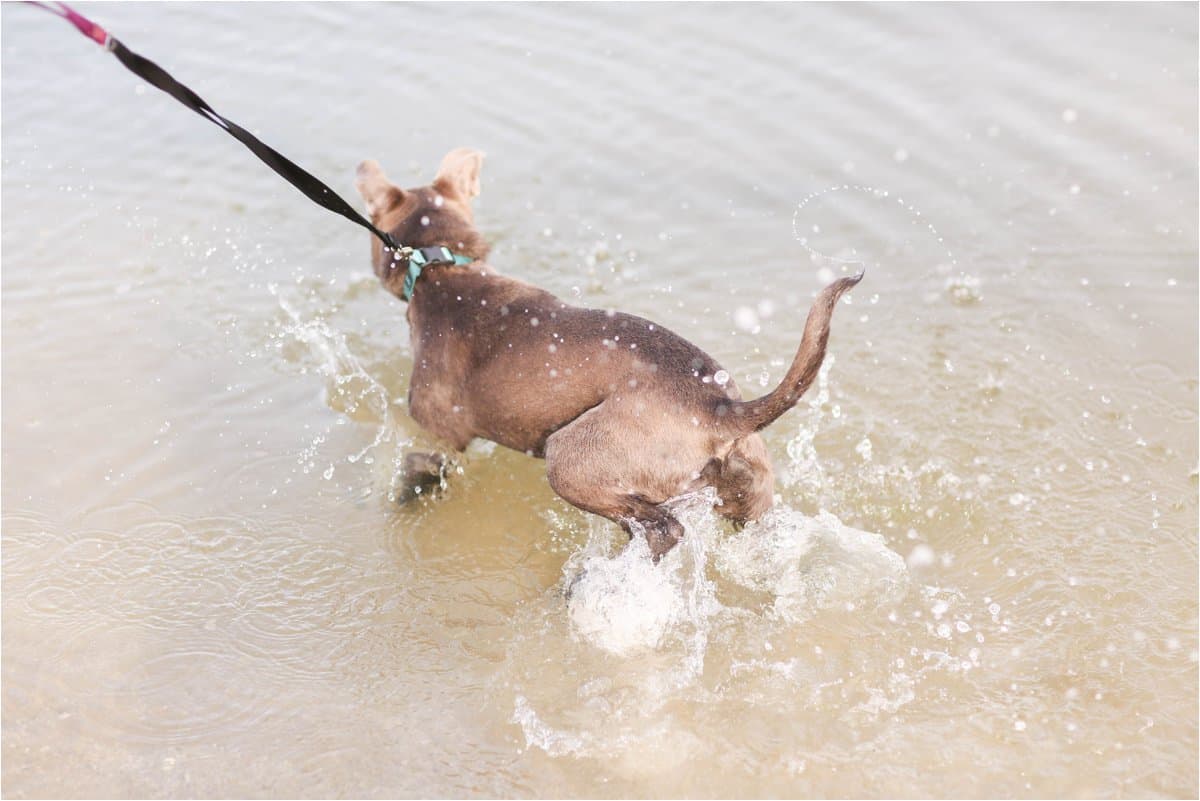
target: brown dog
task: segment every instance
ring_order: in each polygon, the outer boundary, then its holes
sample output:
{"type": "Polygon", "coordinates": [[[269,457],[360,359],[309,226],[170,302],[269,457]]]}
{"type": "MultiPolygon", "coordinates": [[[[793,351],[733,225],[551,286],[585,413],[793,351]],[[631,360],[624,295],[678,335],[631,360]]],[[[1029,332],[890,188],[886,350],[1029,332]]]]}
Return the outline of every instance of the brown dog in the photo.
{"type": "MultiPolygon", "coordinates": [[[[861,279],[861,275],[836,281],[821,292],[810,311],[797,355],[779,387],[759,399],[744,402],[730,375],[695,345],[650,321],[630,315],[575,307],[530,284],[500,275],[486,262],[489,247],[474,226],[470,200],[478,194],[482,153],[461,148],[446,155],[432,185],[404,191],[390,183],[376,161],[359,165],[356,184],[374,224],[410,248],[442,246],[474,260],[471,264],[430,266],[415,284],[407,310],[414,360],[409,396],[409,412],[418,423],[460,452],[477,436],[546,460],[549,485],[569,503],[619,523],[632,537],[634,523],[643,530],[656,560],[676,544],[684,531],[663,502],[707,485],[716,488],[722,514],[740,524],[759,517],[772,505],[774,477],[760,431],[793,406],[815,378],[824,356],[832,312],[839,297],[861,279]]],[[[374,270],[387,289],[402,298],[406,264],[372,240],[374,270]]],[[[409,483],[438,479],[443,458],[435,454],[410,454],[406,462],[409,483]]]]}

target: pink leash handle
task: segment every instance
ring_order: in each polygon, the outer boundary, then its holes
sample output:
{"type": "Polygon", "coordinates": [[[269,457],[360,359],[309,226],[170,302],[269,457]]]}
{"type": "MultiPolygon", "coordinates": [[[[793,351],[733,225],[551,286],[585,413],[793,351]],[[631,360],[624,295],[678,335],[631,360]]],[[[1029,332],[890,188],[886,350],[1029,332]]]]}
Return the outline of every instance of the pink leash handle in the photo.
{"type": "Polygon", "coordinates": [[[110,37],[108,33],[100,26],[77,12],[63,2],[44,3],[33,0],[27,0],[30,4],[48,11],[70,22],[83,34],[102,46],[107,46],[110,37]]]}

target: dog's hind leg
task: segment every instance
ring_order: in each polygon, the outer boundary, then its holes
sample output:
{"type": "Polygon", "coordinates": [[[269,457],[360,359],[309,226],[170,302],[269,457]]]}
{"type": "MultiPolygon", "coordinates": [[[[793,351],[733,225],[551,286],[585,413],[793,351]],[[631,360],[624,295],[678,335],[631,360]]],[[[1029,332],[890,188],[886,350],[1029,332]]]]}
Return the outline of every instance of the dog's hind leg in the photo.
{"type": "Polygon", "coordinates": [[[556,469],[556,465],[548,459],[548,475],[552,488],[563,498],[578,508],[600,515],[618,523],[631,539],[639,533],[644,536],[656,563],[680,541],[684,534],[684,527],[664,506],[655,504],[636,494],[624,494],[604,491],[595,486],[582,486],[573,481],[563,469],[556,469]]]}
{"type": "Polygon", "coordinates": [[[635,523],[647,541],[655,564],[680,541],[684,534],[684,526],[663,506],[654,504],[638,496],[626,496],[625,500],[631,513],[619,522],[631,539],[636,535],[635,523]]]}
{"type": "Polygon", "coordinates": [[[605,409],[602,403],[547,438],[545,453],[549,483],[558,495],[577,507],[617,522],[632,538],[639,528],[646,538],[655,562],[678,543],[684,532],[682,524],[663,506],[634,491],[627,483],[633,456],[622,452],[614,437],[608,436],[604,425],[605,409]]]}
{"type": "Polygon", "coordinates": [[[774,478],[771,462],[761,437],[757,434],[751,434],[736,442],[723,459],[713,459],[702,472],[702,478],[716,489],[721,502],[716,511],[739,526],[761,517],[773,504],[774,478]]]}

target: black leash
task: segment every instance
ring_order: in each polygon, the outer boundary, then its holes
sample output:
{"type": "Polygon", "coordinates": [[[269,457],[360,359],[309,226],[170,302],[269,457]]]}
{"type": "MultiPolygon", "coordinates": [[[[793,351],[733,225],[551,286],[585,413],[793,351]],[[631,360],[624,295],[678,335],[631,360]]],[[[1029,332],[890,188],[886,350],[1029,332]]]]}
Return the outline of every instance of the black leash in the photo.
{"type": "Polygon", "coordinates": [[[122,64],[133,73],[223,129],[240,142],[278,174],[317,204],[363,227],[380,239],[387,248],[397,250],[401,248],[389,234],[377,228],[324,183],[238,125],[219,114],[193,91],[178,81],[155,63],[129,49],[99,26],[61,2],[55,3],[31,2],[31,4],[49,11],[69,21],[84,34],[113,53],[122,64]]]}

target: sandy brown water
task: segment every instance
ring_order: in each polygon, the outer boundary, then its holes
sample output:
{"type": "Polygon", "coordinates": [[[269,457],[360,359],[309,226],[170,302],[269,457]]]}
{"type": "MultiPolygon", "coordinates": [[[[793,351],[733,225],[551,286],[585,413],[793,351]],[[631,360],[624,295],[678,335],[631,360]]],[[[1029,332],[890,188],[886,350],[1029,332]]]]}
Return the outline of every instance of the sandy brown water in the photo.
{"type": "Polygon", "coordinates": [[[488,152],[477,214],[497,268],[584,303],[653,318],[709,350],[751,395],[775,385],[794,352],[811,295],[829,278],[866,264],[868,277],[839,309],[821,384],[766,433],[779,478],[777,513],[739,533],[719,524],[702,497],[680,502],[690,536],[658,569],[608,525],[555,498],[536,459],[473,445],[441,498],[395,507],[396,459],[426,440],[404,411],[411,356],[402,306],[370,277],[365,234],[308,203],[217,129],[146,86],[60,21],[27,6],[2,6],[2,789],[4,796],[804,796],[1193,797],[1197,796],[1197,5],[316,5],[84,5],[80,7],[232,117],[351,197],[354,165],[372,156],[403,184],[426,183],[444,151],[466,144],[488,152]]]}

